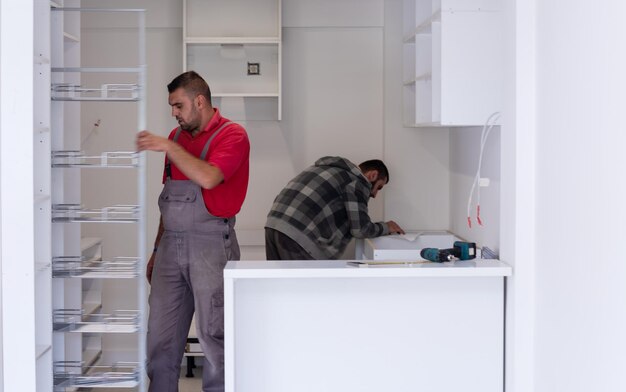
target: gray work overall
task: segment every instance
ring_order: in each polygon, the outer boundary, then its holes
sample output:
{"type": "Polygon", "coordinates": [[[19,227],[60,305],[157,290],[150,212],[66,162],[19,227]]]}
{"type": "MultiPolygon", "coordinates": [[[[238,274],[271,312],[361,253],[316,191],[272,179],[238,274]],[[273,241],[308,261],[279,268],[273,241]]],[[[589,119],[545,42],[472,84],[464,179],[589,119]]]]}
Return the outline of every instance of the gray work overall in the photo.
{"type": "MultiPolygon", "coordinates": [[[[151,280],[151,290],[149,298],[150,311],[147,336],[147,371],[150,378],[149,392],[177,392],[181,363],[192,317],[195,310],[197,334],[205,357],[203,364],[203,392],[224,391],[223,270],[228,260],[239,260],[240,253],[234,229],[235,218],[220,218],[212,215],[206,210],[200,186],[188,180],[170,180],[169,175],[158,201],[164,225],[164,232],[160,241],[151,280]]],[[[228,123],[218,129],[207,142],[200,158],[204,160],[210,143],[215,135],[221,131],[228,123]]]]}

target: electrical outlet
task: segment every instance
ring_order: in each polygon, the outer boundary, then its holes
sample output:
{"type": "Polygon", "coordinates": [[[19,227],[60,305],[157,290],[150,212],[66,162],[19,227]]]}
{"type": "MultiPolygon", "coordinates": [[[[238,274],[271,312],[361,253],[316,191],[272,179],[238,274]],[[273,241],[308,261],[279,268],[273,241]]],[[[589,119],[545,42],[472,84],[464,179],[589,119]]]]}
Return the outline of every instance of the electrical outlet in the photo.
{"type": "Polygon", "coordinates": [[[480,178],[479,181],[479,186],[482,187],[488,187],[490,184],[490,179],[488,178],[480,178]]]}
{"type": "Polygon", "coordinates": [[[260,75],[260,63],[252,63],[248,62],[247,65],[247,74],[250,75],[260,75]]]}

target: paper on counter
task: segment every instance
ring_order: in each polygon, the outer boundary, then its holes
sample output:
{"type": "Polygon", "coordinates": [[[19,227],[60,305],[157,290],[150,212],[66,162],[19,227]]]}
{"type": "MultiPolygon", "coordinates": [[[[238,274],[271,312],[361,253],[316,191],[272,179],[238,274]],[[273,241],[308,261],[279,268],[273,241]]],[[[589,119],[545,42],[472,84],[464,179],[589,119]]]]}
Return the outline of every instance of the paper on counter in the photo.
{"type": "Polygon", "coordinates": [[[415,232],[413,233],[409,233],[394,235],[394,238],[402,239],[411,242],[413,241],[423,233],[419,232],[415,232]]]}

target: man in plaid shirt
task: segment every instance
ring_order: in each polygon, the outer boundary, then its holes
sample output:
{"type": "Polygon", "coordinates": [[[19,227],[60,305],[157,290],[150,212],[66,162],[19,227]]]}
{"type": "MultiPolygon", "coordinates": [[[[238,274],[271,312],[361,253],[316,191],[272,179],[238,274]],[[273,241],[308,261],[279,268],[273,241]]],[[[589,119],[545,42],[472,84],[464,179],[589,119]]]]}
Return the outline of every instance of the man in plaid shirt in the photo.
{"type": "Polygon", "coordinates": [[[370,238],[395,233],[405,234],[402,228],[393,221],[373,223],[369,217],[367,204],[370,197],[375,197],[377,193],[389,180],[389,172],[381,160],[369,160],[357,166],[345,158],[337,157],[323,157],[290,181],[276,198],[268,215],[265,230],[266,256],[268,260],[314,260],[337,259],[342,255],[351,238],[370,238]]]}

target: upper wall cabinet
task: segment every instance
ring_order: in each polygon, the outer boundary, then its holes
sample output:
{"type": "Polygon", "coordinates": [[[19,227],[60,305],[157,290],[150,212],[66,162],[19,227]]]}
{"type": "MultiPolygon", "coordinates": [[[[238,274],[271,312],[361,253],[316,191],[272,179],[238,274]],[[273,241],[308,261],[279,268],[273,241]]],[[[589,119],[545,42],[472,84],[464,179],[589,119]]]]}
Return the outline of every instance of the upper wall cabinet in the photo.
{"type": "Polygon", "coordinates": [[[183,62],[185,70],[194,70],[203,76],[209,85],[216,105],[220,105],[225,116],[240,120],[252,119],[281,120],[281,0],[185,0],[183,14],[184,45],[183,62]],[[231,111],[226,111],[223,107],[228,107],[231,111]]]}
{"type": "Polygon", "coordinates": [[[499,0],[404,0],[403,42],[404,88],[404,126],[470,126],[483,125],[492,113],[501,110],[502,103],[504,43],[501,5],[499,0]]]}

